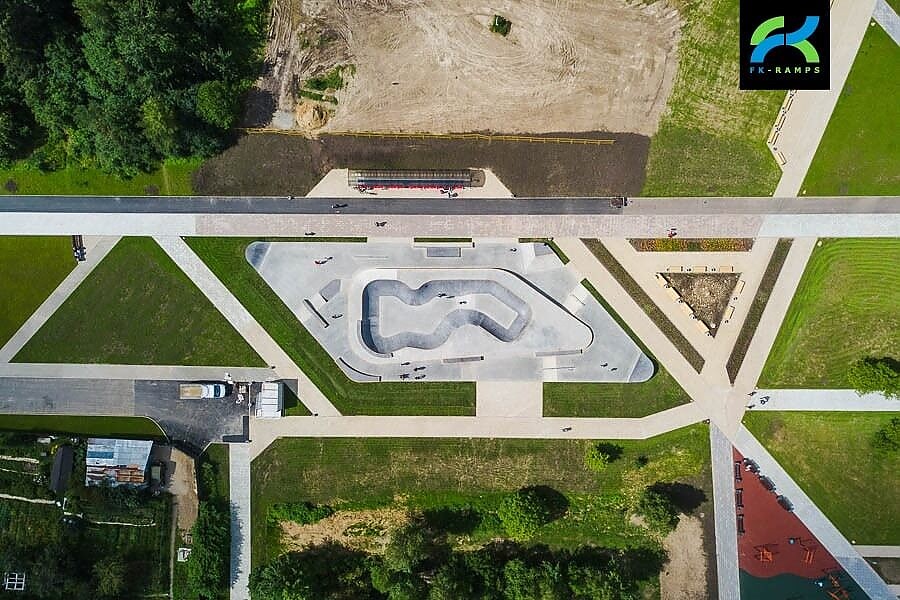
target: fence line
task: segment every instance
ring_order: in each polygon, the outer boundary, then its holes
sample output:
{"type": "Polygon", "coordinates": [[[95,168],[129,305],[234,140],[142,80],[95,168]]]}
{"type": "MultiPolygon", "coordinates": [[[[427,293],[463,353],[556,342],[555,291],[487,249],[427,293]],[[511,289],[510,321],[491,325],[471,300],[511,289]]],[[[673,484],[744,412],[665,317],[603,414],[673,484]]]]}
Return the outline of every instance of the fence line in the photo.
{"type": "MultiPolygon", "coordinates": [[[[322,133],[325,135],[357,137],[416,139],[443,139],[517,142],[607,146],[615,143],[615,139],[597,139],[566,137],[545,137],[522,135],[470,133],[440,133],[410,132],[335,131],[322,133]]],[[[249,134],[275,134],[305,137],[310,137],[306,132],[268,128],[242,128],[239,130],[249,134]]]]}

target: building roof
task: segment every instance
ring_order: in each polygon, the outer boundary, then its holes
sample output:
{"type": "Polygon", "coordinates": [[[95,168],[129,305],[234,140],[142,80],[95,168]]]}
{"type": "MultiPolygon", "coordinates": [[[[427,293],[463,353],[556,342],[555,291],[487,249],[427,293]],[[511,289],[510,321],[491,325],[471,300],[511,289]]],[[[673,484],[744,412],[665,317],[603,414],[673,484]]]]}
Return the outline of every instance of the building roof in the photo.
{"type": "Polygon", "coordinates": [[[72,447],[68,445],[62,445],[56,451],[52,468],[50,482],[50,489],[59,495],[66,490],[73,469],[74,455],[72,447]]]}
{"type": "Polygon", "coordinates": [[[267,382],[262,383],[261,390],[256,399],[256,416],[260,418],[278,418],[282,416],[283,402],[283,384],[275,382],[267,382]]]}
{"type": "Polygon", "coordinates": [[[86,476],[85,480],[87,485],[96,485],[105,482],[113,486],[122,485],[143,485],[146,481],[146,472],[152,448],[153,442],[148,440],[131,440],[90,438],[88,442],[86,461],[86,476]]]}

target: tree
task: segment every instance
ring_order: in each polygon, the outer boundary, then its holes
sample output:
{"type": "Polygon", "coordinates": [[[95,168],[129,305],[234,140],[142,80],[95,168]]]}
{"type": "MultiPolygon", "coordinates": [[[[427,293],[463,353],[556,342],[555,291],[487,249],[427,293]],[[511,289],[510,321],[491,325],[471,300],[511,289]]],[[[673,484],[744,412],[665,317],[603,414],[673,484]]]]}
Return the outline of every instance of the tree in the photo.
{"type": "Polygon", "coordinates": [[[432,542],[427,532],[420,524],[412,523],[394,532],[385,548],[384,555],[385,564],[390,570],[409,573],[415,572],[417,567],[428,559],[432,550],[432,542]]]}
{"type": "Polygon", "coordinates": [[[501,503],[497,513],[509,536],[517,540],[527,540],[533,537],[539,527],[550,521],[550,511],[540,494],[533,488],[524,488],[506,496],[501,503]]]}
{"type": "Polygon", "coordinates": [[[878,449],[890,452],[895,452],[900,451],[900,417],[894,417],[883,427],[876,432],[873,441],[873,445],[878,449]]]}
{"type": "Polygon", "coordinates": [[[230,555],[230,518],[228,513],[212,502],[200,502],[198,518],[192,529],[193,539],[193,547],[187,563],[188,583],[195,594],[210,598],[217,597],[227,586],[230,555]]]}
{"type": "Polygon", "coordinates": [[[890,398],[900,397],[900,366],[896,360],[886,357],[881,358],[865,358],[854,363],[849,370],[847,377],[849,384],[860,394],[879,392],[890,398]]]}
{"type": "Polygon", "coordinates": [[[671,500],[665,495],[653,489],[646,489],[643,493],[638,504],[638,512],[642,516],[649,527],[658,531],[663,534],[667,534],[673,530],[678,522],[678,514],[671,500]]]}
{"type": "Polygon", "coordinates": [[[120,557],[112,556],[101,559],[93,566],[94,583],[98,596],[105,598],[117,597],[125,590],[126,566],[120,557]]]}
{"type": "Polygon", "coordinates": [[[199,86],[197,92],[197,114],[208,123],[222,129],[228,129],[234,124],[237,114],[237,98],[234,91],[220,81],[206,81],[199,86]]]}
{"type": "Polygon", "coordinates": [[[551,600],[569,598],[568,590],[559,564],[544,562],[534,567],[528,565],[520,559],[514,559],[506,563],[504,570],[504,597],[508,600],[551,600]]]}

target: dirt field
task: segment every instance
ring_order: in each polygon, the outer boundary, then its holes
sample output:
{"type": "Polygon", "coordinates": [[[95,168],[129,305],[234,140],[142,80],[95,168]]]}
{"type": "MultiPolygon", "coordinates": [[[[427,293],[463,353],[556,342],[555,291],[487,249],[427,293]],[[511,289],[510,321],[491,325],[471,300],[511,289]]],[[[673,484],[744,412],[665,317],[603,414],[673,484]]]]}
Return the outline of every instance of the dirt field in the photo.
{"type": "Polygon", "coordinates": [[[689,273],[691,274],[664,273],[663,276],[668,282],[682,297],[700,319],[709,327],[713,337],[716,332],[730,300],[733,291],[739,279],[739,274],[720,273],[708,274],[689,273]]]}
{"type": "Polygon", "coordinates": [[[389,138],[379,139],[324,135],[316,139],[274,134],[244,136],[222,154],[206,162],[193,177],[195,193],[217,195],[305,195],[331,168],[490,168],[516,196],[637,195],[643,185],[649,138],[635,134],[613,134],[590,132],[577,135],[588,138],[615,138],[614,145],[581,145],[433,139],[419,140],[389,138]]]}
{"type": "Polygon", "coordinates": [[[359,550],[374,552],[382,552],[393,531],[409,523],[410,517],[406,509],[394,508],[354,511],[340,511],[318,522],[306,525],[290,522],[281,522],[282,534],[281,541],[285,550],[299,550],[331,540],[359,550]]]}
{"type": "Polygon", "coordinates": [[[266,56],[270,70],[259,80],[248,117],[255,126],[274,121],[276,127],[292,128],[297,94],[309,78],[324,74],[336,65],[354,65],[355,74],[346,76],[343,88],[333,92],[338,104],[322,103],[332,114],[324,129],[348,131],[393,130],[443,132],[485,131],[535,133],[558,131],[625,131],[651,135],[656,131],[677,71],[676,49],[681,21],[675,9],[665,2],[627,2],[623,0],[440,0],[274,0],[266,56]],[[506,38],[488,29],[495,13],[513,22],[506,38]]]}
{"type": "Polygon", "coordinates": [[[703,542],[703,525],[700,518],[693,516],[682,516],[676,528],[664,541],[664,547],[668,556],[668,561],[660,574],[660,597],[665,600],[703,600],[712,596],[708,595],[706,574],[708,561],[703,542]]]}

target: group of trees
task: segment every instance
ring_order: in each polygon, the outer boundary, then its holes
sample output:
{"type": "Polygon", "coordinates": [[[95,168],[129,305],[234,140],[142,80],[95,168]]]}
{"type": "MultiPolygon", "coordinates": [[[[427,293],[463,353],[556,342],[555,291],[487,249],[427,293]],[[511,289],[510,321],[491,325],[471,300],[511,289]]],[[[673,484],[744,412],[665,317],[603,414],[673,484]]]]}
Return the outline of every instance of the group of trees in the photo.
{"type": "Polygon", "coordinates": [[[220,150],[238,112],[238,99],[258,71],[264,26],[264,3],[254,0],[0,0],[0,162],[29,156],[37,168],[55,168],[71,163],[95,166],[127,177],[152,168],[162,157],[205,156],[220,150]]]}
{"type": "Polygon", "coordinates": [[[890,398],[900,398],[900,362],[890,357],[865,358],[856,362],[851,366],[847,376],[849,384],[860,394],[873,393],[881,393],[890,398]]]}
{"type": "Polygon", "coordinates": [[[216,598],[227,589],[228,583],[230,552],[230,513],[218,502],[200,501],[198,516],[192,529],[193,544],[187,564],[188,584],[195,597],[208,598],[216,598]]]}
{"type": "Polygon", "coordinates": [[[381,556],[367,554],[332,542],[281,555],[267,565],[254,569],[250,579],[252,600],[377,599],[400,600],[468,600],[472,598],[491,600],[625,600],[638,597],[639,582],[659,571],[664,556],[657,553],[615,553],[588,547],[574,551],[552,551],[545,547],[525,547],[509,542],[495,543],[474,551],[453,551],[420,524],[415,523],[395,532],[381,556]]]}

